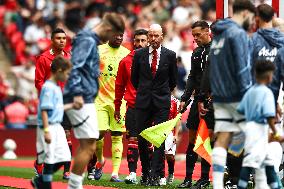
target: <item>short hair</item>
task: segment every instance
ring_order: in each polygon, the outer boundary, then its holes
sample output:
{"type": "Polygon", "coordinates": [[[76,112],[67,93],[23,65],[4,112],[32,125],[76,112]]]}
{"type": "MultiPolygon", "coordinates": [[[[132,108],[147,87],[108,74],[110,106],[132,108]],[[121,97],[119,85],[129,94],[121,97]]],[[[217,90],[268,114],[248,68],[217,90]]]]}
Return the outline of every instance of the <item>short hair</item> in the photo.
{"type": "Polygon", "coordinates": [[[206,21],[202,20],[198,21],[197,21],[194,23],[193,24],[191,27],[193,29],[197,27],[201,27],[201,29],[209,29],[209,25],[206,21]]]}
{"type": "Polygon", "coordinates": [[[59,55],[55,57],[52,62],[51,67],[51,71],[52,73],[56,73],[57,71],[61,69],[63,71],[68,70],[72,68],[72,65],[70,61],[62,56],[63,55],[59,55]]]}
{"type": "Polygon", "coordinates": [[[133,35],[134,39],[136,35],[147,35],[148,33],[148,31],[144,29],[138,29],[134,31],[134,37],[133,35]]]}
{"type": "Polygon", "coordinates": [[[125,24],[123,19],[119,14],[113,13],[106,13],[103,18],[102,21],[105,25],[106,24],[110,25],[115,32],[125,33],[124,32],[125,28],[125,24]]]}
{"type": "Polygon", "coordinates": [[[66,35],[65,31],[64,30],[60,28],[56,28],[56,29],[52,31],[51,35],[51,39],[53,39],[56,34],[59,33],[64,33],[66,35]]]}
{"type": "Polygon", "coordinates": [[[256,78],[260,78],[261,79],[266,77],[269,72],[273,72],[275,71],[275,67],[274,63],[268,60],[259,60],[255,62],[255,72],[256,78]]]}
{"type": "Polygon", "coordinates": [[[272,21],[274,14],[275,13],[273,8],[267,4],[262,4],[258,6],[257,9],[257,16],[259,16],[263,21],[268,22],[272,21]]]}
{"type": "Polygon", "coordinates": [[[248,0],[235,0],[233,4],[233,13],[238,13],[242,11],[247,10],[255,14],[256,13],[256,9],[252,2],[248,0]]]}

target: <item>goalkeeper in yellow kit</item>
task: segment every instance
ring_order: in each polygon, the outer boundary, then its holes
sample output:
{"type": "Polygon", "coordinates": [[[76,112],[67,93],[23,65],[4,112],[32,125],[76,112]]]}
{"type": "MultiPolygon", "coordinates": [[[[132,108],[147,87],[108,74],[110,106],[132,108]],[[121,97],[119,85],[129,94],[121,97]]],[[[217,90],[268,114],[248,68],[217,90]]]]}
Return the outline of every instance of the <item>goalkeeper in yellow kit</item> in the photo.
{"type": "MultiPolygon", "coordinates": [[[[123,139],[123,134],[126,130],[124,125],[124,121],[117,122],[114,117],[115,108],[114,104],[115,92],[115,82],[118,69],[119,63],[130,51],[121,45],[123,38],[123,32],[112,36],[108,43],[99,46],[100,65],[100,69],[99,86],[100,86],[98,95],[95,101],[95,105],[97,110],[98,123],[100,132],[100,137],[96,144],[96,152],[93,158],[89,163],[88,168],[88,179],[93,180],[99,180],[102,175],[102,169],[105,163],[103,152],[104,136],[107,131],[111,131],[112,149],[112,160],[113,168],[112,175],[110,181],[117,182],[121,182],[118,175],[119,168],[121,163],[123,148],[122,137],[123,139]]],[[[126,107],[124,102],[124,106],[121,106],[121,114],[124,117],[126,107]]]]}

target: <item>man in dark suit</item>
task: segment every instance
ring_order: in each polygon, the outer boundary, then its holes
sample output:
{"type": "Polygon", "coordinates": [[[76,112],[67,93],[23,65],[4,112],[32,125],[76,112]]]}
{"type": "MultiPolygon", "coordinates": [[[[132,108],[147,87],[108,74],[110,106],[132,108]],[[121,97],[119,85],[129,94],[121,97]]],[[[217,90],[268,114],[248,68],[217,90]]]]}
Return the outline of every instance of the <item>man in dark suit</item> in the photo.
{"type": "MultiPolygon", "coordinates": [[[[145,48],[140,49],[135,53],[132,67],[131,80],[134,87],[137,91],[135,109],[136,107],[135,114],[137,127],[139,133],[153,124],[155,125],[168,120],[171,97],[171,91],[173,91],[176,85],[177,71],[177,65],[176,54],[172,51],[161,46],[163,35],[161,26],[157,24],[150,25],[148,36],[150,46],[145,48]]],[[[139,150],[142,167],[142,177],[141,184],[157,186],[159,183],[159,178],[164,167],[162,163],[164,160],[164,144],[162,144],[160,148],[156,148],[150,161],[149,157],[148,142],[139,135],[138,140],[139,150]],[[151,172],[150,169],[150,163],[151,165],[151,172]]]]}

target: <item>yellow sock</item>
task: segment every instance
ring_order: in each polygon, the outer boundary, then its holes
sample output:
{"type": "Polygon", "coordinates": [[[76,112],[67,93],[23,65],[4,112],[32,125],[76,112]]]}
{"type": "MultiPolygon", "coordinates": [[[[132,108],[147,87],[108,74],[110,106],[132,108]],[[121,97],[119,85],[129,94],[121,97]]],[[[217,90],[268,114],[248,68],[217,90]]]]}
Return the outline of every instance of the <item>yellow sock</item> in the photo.
{"type": "Polygon", "coordinates": [[[104,138],[101,139],[96,141],[96,151],[97,161],[101,163],[103,163],[104,159],[103,154],[104,138]]]}
{"type": "Polygon", "coordinates": [[[122,157],[123,147],[122,138],[124,137],[120,136],[111,136],[112,142],[112,158],[113,170],[112,175],[118,175],[118,173],[120,166],[122,157]]]}

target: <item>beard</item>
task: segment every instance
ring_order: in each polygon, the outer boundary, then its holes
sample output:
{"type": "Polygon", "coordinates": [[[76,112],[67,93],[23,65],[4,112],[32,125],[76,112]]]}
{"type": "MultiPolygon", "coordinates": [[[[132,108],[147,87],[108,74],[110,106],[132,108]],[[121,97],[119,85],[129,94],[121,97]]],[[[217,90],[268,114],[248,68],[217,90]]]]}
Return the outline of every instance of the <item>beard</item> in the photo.
{"type": "Polygon", "coordinates": [[[243,22],[242,27],[245,31],[249,31],[250,27],[250,24],[249,19],[247,19],[243,22]]]}

